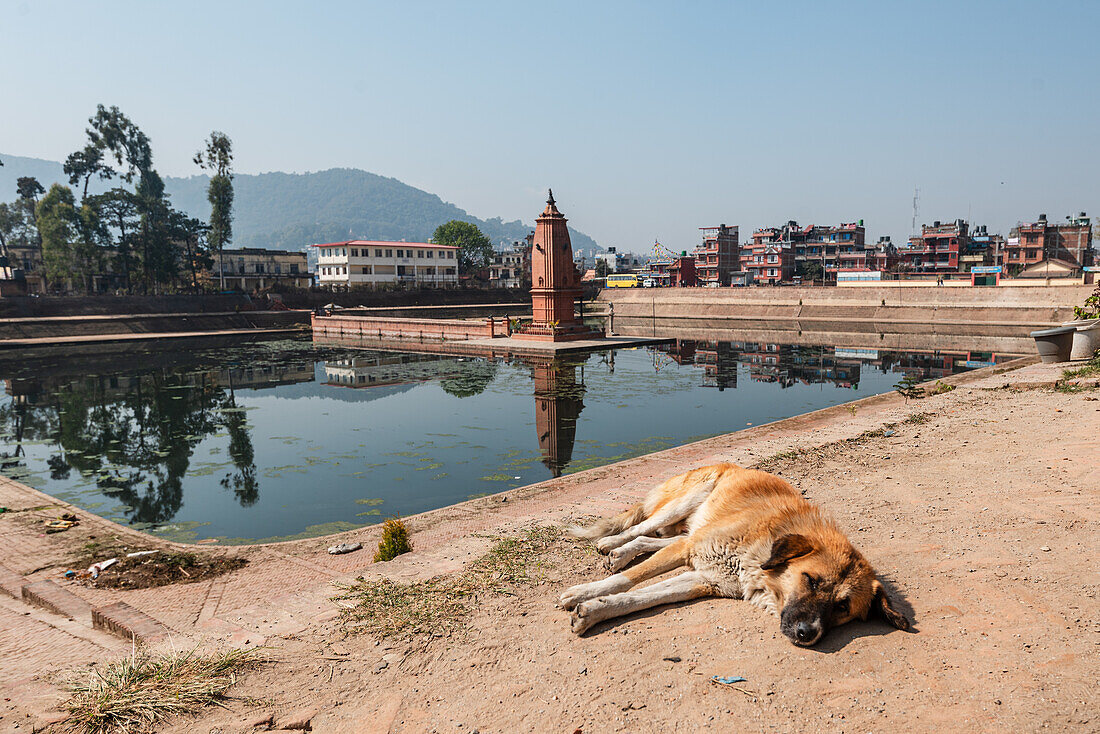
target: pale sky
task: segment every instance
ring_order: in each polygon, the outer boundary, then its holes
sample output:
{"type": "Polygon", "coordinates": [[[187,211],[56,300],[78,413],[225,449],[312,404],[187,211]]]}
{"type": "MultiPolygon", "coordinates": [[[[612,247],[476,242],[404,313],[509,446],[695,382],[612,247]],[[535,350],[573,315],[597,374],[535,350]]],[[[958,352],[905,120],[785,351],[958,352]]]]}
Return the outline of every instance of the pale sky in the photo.
{"type": "Polygon", "coordinates": [[[655,237],[676,251],[695,246],[700,225],[737,224],[746,240],[752,229],[796,219],[803,224],[866,220],[870,239],[885,233],[902,242],[911,231],[913,187],[920,187],[919,222],[965,218],[1005,233],[1016,220],[1100,210],[1098,115],[1100,104],[1100,1],[1084,2],[598,2],[558,3],[486,2],[77,2],[0,0],[1,152],[60,160],[83,143],[83,128],[98,103],[119,105],[152,139],[157,167],[167,176],[197,173],[190,157],[213,128],[233,137],[239,172],[355,167],[396,178],[436,194],[478,216],[534,221],[550,185],[570,223],[607,246],[645,253],[655,237]]]}

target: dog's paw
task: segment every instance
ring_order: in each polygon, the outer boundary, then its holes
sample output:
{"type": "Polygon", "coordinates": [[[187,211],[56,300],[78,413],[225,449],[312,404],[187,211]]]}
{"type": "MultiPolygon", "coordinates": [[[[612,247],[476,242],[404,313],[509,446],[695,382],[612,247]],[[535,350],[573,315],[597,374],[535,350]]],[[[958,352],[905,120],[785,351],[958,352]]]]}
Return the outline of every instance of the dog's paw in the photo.
{"type": "Polygon", "coordinates": [[[610,551],[608,555],[607,565],[610,571],[617,572],[629,564],[631,557],[620,547],[610,551]]]}
{"type": "Polygon", "coordinates": [[[573,609],[580,603],[592,597],[586,590],[586,584],[571,587],[564,591],[559,598],[558,606],[568,611],[573,609]]]}
{"type": "Polygon", "coordinates": [[[593,613],[597,604],[598,600],[593,600],[578,604],[571,615],[571,631],[578,635],[582,634],[598,621],[593,613]]]}
{"type": "Polygon", "coordinates": [[[618,536],[607,536],[598,540],[597,540],[595,544],[598,551],[604,554],[608,554],[613,550],[623,545],[623,540],[618,536]]]}

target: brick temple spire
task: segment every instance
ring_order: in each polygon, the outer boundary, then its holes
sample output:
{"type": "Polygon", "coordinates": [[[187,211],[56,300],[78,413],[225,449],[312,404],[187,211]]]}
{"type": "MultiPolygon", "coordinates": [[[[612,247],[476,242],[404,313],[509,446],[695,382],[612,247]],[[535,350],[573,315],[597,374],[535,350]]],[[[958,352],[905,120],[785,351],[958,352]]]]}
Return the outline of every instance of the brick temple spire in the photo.
{"type": "Polygon", "coordinates": [[[558,209],[551,188],[543,213],[537,218],[531,255],[532,270],[531,287],[533,324],[516,335],[518,337],[554,341],[585,338],[591,338],[595,335],[577,319],[574,310],[574,302],[582,293],[574,264],[567,220],[558,209]]]}

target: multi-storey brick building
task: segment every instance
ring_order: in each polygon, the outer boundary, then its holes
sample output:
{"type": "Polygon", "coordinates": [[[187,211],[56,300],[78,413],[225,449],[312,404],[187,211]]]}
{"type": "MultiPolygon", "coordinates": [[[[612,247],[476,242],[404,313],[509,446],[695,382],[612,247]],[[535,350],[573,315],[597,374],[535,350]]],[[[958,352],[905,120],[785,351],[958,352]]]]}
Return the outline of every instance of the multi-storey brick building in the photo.
{"type": "Polygon", "coordinates": [[[740,264],[739,235],[738,227],[722,224],[716,227],[708,227],[700,228],[702,235],[702,243],[694,250],[696,277],[700,285],[715,285],[726,286],[730,285],[730,274],[738,269],[740,264]]]}
{"type": "Polygon", "coordinates": [[[922,225],[921,234],[910,237],[908,248],[901,253],[904,268],[916,272],[946,273],[959,271],[960,252],[969,252],[973,250],[969,230],[969,224],[964,220],[958,219],[947,224],[937,220],[931,225],[922,225]]]}
{"type": "Polygon", "coordinates": [[[783,241],[783,229],[771,227],[754,230],[751,244],[747,243],[741,250],[740,267],[742,271],[751,272],[755,281],[761,283],[776,284],[793,279],[795,267],[795,257],[790,241],[783,241]]]}
{"type": "Polygon", "coordinates": [[[318,251],[317,279],[320,286],[335,289],[362,286],[374,287],[380,284],[405,284],[417,287],[444,287],[457,284],[458,247],[426,243],[352,240],[340,242],[313,245],[318,251]]]}
{"type": "Polygon", "coordinates": [[[1091,220],[1082,211],[1077,217],[1066,217],[1066,222],[1055,224],[1048,222],[1045,214],[1041,214],[1036,222],[1020,223],[1012,229],[1005,245],[1004,265],[1024,267],[1046,260],[1060,260],[1079,268],[1093,265],[1095,257],[1091,244],[1092,237],[1091,220]]]}
{"type": "MultiPolygon", "coordinates": [[[[754,244],[766,242],[778,243],[784,251],[790,251],[791,270],[781,274],[781,280],[792,280],[794,276],[822,278],[835,281],[838,270],[870,268],[869,253],[865,241],[865,228],[862,221],[831,226],[809,225],[802,227],[794,219],[781,226],[764,228],[754,232],[754,244]]],[[[757,252],[750,261],[742,256],[742,268],[751,262],[755,265],[757,252]]]]}

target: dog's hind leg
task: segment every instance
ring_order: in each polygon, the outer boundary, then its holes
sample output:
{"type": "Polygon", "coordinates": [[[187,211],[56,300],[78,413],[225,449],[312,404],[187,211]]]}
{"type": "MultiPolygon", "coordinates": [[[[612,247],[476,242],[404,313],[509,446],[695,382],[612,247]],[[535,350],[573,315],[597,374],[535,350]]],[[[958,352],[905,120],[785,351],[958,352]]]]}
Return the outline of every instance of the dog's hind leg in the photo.
{"type": "Polygon", "coordinates": [[[621,570],[635,558],[644,553],[650,553],[658,551],[678,540],[678,537],[655,538],[651,537],[639,537],[609,552],[609,568],[613,571],[621,570]]]}
{"type": "Polygon", "coordinates": [[[604,579],[571,587],[561,594],[559,605],[566,610],[570,610],[583,601],[624,591],[649,578],[687,564],[690,547],[687,536],[681,536],[636,566],[626,571],[614,574],[604,579]]]}
{"type": "Polygon", "coordinates": [[[646,515],[644,503],[637,503],[623,512],[610,518],[604,518],[587,527],[575,526],[568,527],[566,531],[575,538],[593,540],[618,533],[644,520],[646,515]]]}
{"type": "Polygon", "coordinates": [[[571,617],[571,628],[574,633],[581,634],[597,623],[613,618],[661,605],[685,601],[715,594],[714,586],[708,582],[702,572],[688,571],[677,576],[641,589],[596,598],[581,603],[575,608],[571,617]]]}
{"type": "Polygon", "coordinates": [[[709,483],[699,485],[688,494],[661,508],[650,517],[632,526],[624,528],[615,535],[609,535],[596,541],[596,548],[603,553],[609,553],[612,549],[617,548],[638,537],[654,535],[663,528],[676,525],[694,513],[706,500],[714,486],[713,478],[709,483]]]}

